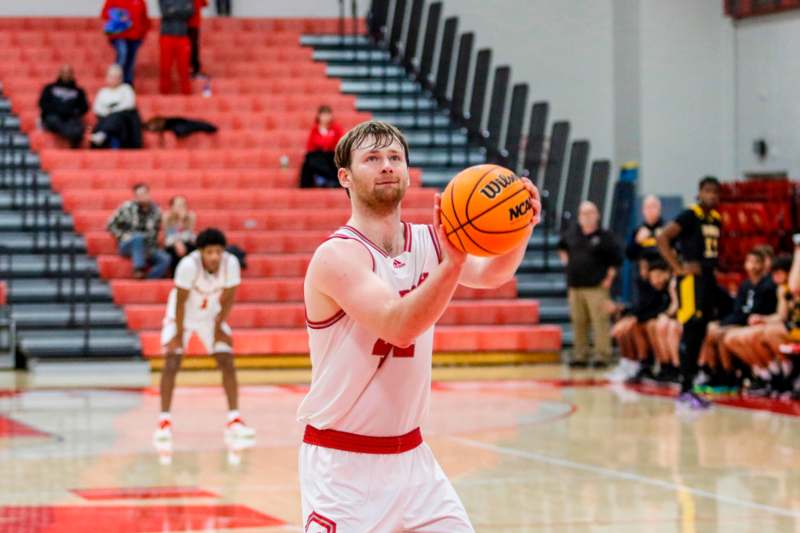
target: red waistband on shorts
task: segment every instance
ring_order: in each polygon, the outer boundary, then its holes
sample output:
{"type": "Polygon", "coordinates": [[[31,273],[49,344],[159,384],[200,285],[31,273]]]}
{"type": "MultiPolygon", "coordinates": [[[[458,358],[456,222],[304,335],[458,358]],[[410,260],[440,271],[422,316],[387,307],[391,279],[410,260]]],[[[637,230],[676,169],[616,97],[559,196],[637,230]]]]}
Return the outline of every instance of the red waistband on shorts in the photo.
{"type": "Polygon", "coordinates": [[[380,437],[360,435],[328,429],[320,430],[307,424],[305,431],[303,442],[307,444],[356,453],[381,454],[397,454],[406,452],[414,449],[422,443],[422,437],[419,427],[401,436],[380,437]]]}

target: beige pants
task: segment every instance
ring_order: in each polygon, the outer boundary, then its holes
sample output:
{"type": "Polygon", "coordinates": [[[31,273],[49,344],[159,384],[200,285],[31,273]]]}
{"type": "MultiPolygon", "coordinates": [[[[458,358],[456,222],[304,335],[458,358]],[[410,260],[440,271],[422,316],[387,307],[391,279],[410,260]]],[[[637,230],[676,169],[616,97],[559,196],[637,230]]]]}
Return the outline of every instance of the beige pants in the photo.
{"type": "Polygon", "coordinates": [[[589,329],[591,324],[595,349],[599,361],[609,362],[611,357],[610,321],[606,306],[610,298],[609,290],[599,286],[591,287],[570,288],[568,294],[573,332],[573,346],[574,361],[587,361],[590,352],[589,339],[589,329]]]}

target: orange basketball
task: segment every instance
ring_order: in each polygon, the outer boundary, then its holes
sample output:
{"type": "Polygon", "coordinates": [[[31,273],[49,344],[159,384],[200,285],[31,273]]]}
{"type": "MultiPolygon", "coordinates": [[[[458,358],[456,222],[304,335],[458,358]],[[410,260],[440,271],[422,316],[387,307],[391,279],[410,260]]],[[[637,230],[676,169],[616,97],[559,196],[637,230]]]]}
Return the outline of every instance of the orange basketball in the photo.
{"type": "Polygon", "coordinates": [[[527,228],[532,223],[533,213],[530,196],[519,177],[510,170],[497,165],[485,164],[467,168],[453,178],[442,193],[441,206],[442,224],[449,241],[457,248],[475,256],[491,256],[503,254],[520,245],[527,236],[527,228]]]}

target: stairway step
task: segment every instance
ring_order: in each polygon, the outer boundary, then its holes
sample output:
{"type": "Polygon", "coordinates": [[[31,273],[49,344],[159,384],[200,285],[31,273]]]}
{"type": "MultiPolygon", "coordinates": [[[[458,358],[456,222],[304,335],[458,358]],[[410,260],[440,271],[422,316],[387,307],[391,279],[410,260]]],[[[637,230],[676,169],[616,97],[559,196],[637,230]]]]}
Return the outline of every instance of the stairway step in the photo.
{"type": "Polygon", "coordinates": [[[98,356],[88,360],[84,358],[75,359],[71,358],[28,358],[28,368],[27,383],[30,388],[37,388],[74,386],[97,387],[97,375],[103,375],[103,385],[107,387],[134,387],[139,388],[151,386],[151,374],[150,365],[138,355],[123,355],[116,357],[108,357],[98,356]]]}
{"type": "MultiPolygon", "coordinates": [[[[53,279],[19,279],[7,281],[8,287],[8,300],[10,304],[25,303],[49,303],[59,301],[59,288],[58,281],[53,279]]],[[[90,299],[95,302],[111,302],[111,290],[108,284],[101,280],[93,279],[90,283],[90,299]]],[[[68,299],[70,290],[70,284],[68,280],[62,280],[61,289],[62,299],[68,299]]],[[[83,280],[75,286],[79,299],[84,299],[83,288],[84,290],[83,280]]]]}
{"type": "MultiPolygon", "coordinates": [[[[11,272],[6,269],[5,261],[1,262],[4,274],[15,278],[26,278],[46,276],[55,276],[59,272],[66,276],[71,269],[69,254],[49,254],[50,263],[48,271],[47,258],[48,254],[14,254],[11,272]]],[[[94,258],[79,253],[75,258],[75,268],[78,279],[78,292],[83,293],[84,273],[88,270],[94,278],[97,274],[97,266],[94,258]]]]}
{"type": "Polygon", "coordinates": [[[537,274],[533,275],[527,274],[517,276],[519,296],[521,297],[538,299],[544,297],[560,297],[565,298],[567,293],[566,281],[563,274],[537,274]]]}
{"type": "Polygon", "coordinates": [[[410,80],[397,79],[390,82],[386,82],[379,80],[346,80],[341,82],[341,92],[348,94],[370,95],[373,94],[392,94],[421,95],[422,91],[418,84],[410,80]]]}
{"type": "MultiPolygon", "coordinates": [[[[70,304],[18,304],[13,306],[11,312],[19,330],[47,329],[56,328],[79,327],[85,320],[85,307],[83,302],[77,302],[72,310],[70,304]]],[[[90,305],[89,318],[92,328],[103,327],[111,327],[124,328],[127,324],[126,316],[123,311],[112,303],[94,303],[90,305]]]]}
{"type": "Polygon", "coordinates": [[[539,306],[540,314],[539,318],[542,323],[560,323],[569,322],[570,315],[568,301],[562,297],[543,297],[537,299],[539,306]]]}
{"type": "Polygon", "coordinates": [[[313,59],[316,61],[323,61],[332,64],[366,64],[370,62],[378,64],[385,64],[391,62],[391,56],[388,51],[376,49],[371,50],[323,49],[313,51],[313,59]]]}
{"type": "Polygon", "coordinates": [[[41,230],[47,227],[55,227],[59,216],[61,219],[61,225],[62,231],[68,231],[73,228],[72,217],[64,213],[51,213],[49,219],[40,213],[38,220],[34,219],[33,215],[29,212],[25,218],[21,212],[5,210],[7,211],[0,211],[0,231],[25,231],[37,228],[41,230]]]}
{"type": "MultiPolygon", "coordinates": [[[[522,262],[518,271],[520,273],[531,273],[543,271],[545,266],[545,259],[542,253],[538,253],[534,255],[526,255],[522,262]]],[[[554,251],[547,256],[547,264],[550,272],[563,272],[564,268],[559,259],[558,254],[554,251]]]]}
{"type": "Polygon", "coordinates": [[[358,96],[356,99],[356,107],[359,111],[370,112],[398,111],[419,111],[420,115],[438,109],[436,102],[427,96],[417,97],[375,96],[358,96]]]}
{"type": "Polygon", "coordinates": [[[326,76],[344,79],[365,79],[378,80],[385,78],[390,80],[397,79],[403,80],[408,78],[406,71],[401,67],[396,65],[328,65],[326,68],[326,76]]]}
{"type": "Polygon", "coordinates": [[[23,134],[15,132],[5,131],[2,127],[4,121],[0,120],[0,146],[4,151],[10,148],[17,149],[27,149],[29,146],[29,141],[27,136],[23,134]]]}
{"type": "Polygon", "coordinates": [[[60,195],[44,190],[35,195],[29,192],[25,192],[19,191],[15,194],[9,191],[4,191],[0,192],[0,209],[12,209],[12,205],[16,210],[22,206],[31,207],[35,205],[43,209],[49,200],[49,208],[55,210],[59,210],[63,207],[60,195]]]}
{"type": "Polygon", "coordinates": [[[20,350],[24,356],[31,358],[74,358],[138,357],[141,352],[138,335],[131,332],[126,329],[119,328],[115,329],[94,329],[90,330],[88,350],[84,343],[84,330],[69,330],[51,331],[46,335],[36,332],[21,332],[19,339],[20,350]]]}
{"type": "Polygon", "coordinates": [[[462,152],[467,141],[467,135],[463,132],[451,130],[447,131],[434,132],[426,131],[410,131],[404,133],[412,149],[413,154],[418,148],[435,146],[442,147],[452,146],[454,150],[457,146],[462,152]]]}
{"type": "Polygon", "coordinates": [[[5,188],[13,187],[26,188],[30,189],[35,185],[40,191],[47,190],[50,186],[50,179],[49,175],[39,170],[28,170],[24,171],[11,169],[0,168],[0,187],[5,188]]]}
{"type": "Polygon", "coordinates": [[[11,132],[19,132],[20,126],[21,126],[19,118],[13,115],[5,114],[0,114],[0,131],[11,132]]]}
{"type": "Polygon", "coordinates": [[[0,153],[0,167],[4,167],[9,169],[18,168],[28,168],[30,169],[39,168],[40,164],[40,160],[38,155],[27,151],[17,151],[13,152],[4,152],[0,153]]]}
{"type": "MultiPolygon", "coordinates": [[[[423,177],[427,171],[427,167],[456,167],[460,170],[469,166],[485,163],[486,159],[483,149],[471,148],[469,153],[465,155],[463,147],[461,150],[455,148],[449,151],[442,148],[417,148],[410,154],[410,165],[424,167],[423,177]]],[[[450,175],[452,178],[458,171],[458,170],[450,175]]]]}
{"type": "Polygon", "coordinates": [[[372,42],[367,36],[359,35],[333,35],[329,34],[325,35],[314,35],[306,34],[300,36],[300,44],[304,46],[312,46],[316,48],[331,48],[335,49],[343,47],[348,48],[360,47],[372,49],[374,46],[372,42]]]}
{"type": "Polygon", "coordinates": [[[449,117],[437,110],[433,115],[429,110],[423,113],[418,113],[403,111],[378,111],[373,113],[374,119],[391,123],[404,130],[412,128],[419,128],[425,130],[430,131],[431,127],[437,128],[450,129],[453,127],[449,117]]]}
{"type": "MultiPolygon", "coordinates": [[[[63,252],[69,252],[71,245],[74,245],[75,252],[82,253],[86,251],[86,244],[83,237],[71,232],[62,233],[60,247],[56,236],[54,233],[54,228],[50,228],[49,236],[44,232],[39,232],[37,241],[32,232],[26,232],[4,233],[0,234],[0,245],[4,246],[16,254],[32,253],[40,251],[56,251],[60,249],[63,252]]],[[[3,268],[4,263],[5,259],[0,259],[0,268],[3,268]]]]}

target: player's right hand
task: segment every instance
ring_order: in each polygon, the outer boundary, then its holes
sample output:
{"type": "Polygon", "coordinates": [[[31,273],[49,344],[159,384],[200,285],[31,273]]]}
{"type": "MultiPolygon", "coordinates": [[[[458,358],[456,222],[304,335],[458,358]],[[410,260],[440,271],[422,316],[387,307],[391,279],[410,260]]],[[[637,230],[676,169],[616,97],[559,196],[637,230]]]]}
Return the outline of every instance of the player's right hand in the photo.
{"type": "Polygon", "coordinates": [[[182,339],[182,335],[177,335],[169,341],[166,347],[168,353],[177,353],[183,350],[183,346],[182,339]]]}
{"type": "Polygon", "coordinates": [[[442,261],[450,261],[456,266],[461,267],[467,259],[467,253],[453,246],[446,234],[441,221],[441,194],[437,193],[435,196],[434,207],[434,227],[440,244],[442,249],[443,256],[442,261]]]}

